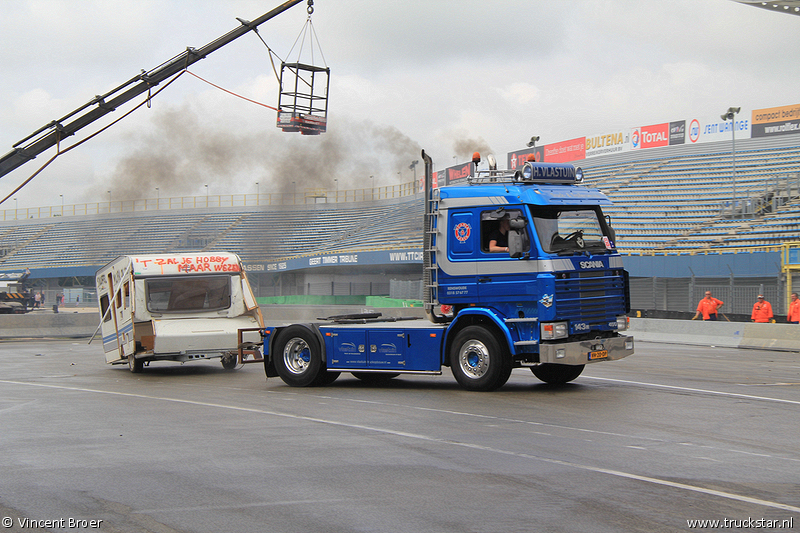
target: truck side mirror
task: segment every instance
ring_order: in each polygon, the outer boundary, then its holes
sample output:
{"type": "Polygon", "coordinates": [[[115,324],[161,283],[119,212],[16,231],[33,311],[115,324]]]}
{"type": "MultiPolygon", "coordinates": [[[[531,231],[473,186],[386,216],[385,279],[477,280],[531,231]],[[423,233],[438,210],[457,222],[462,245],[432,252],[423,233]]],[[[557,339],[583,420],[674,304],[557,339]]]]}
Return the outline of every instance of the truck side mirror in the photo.
{"type": "Polygon", "coordinates": [[[614,229],[611,225],[611,217],[608,215],[605,216],[606,221],[607,229],[608,227],[609,236],[612,242],[616,243],[616,233],[614,229]]]}
{"type": "Polygon", "coordinates": [[[508,245],[510,258],[521,258],[526,250],[530,249],[528,236],[525,228],[527,224],[525,219],[520,216],[509,221],[510,228],[508,234],[508,245]]]}

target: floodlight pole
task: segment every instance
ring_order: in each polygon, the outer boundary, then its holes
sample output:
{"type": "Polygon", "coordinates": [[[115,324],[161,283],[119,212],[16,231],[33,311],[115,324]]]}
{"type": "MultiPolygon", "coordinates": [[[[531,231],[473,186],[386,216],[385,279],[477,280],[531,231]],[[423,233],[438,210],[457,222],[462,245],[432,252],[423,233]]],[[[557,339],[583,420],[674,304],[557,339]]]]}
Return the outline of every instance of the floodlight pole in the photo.
{"type": "Polygon", "coordinates": [[[735,120],[731,114],[732,140],[732,169],[733,201],[734,209],[736,206],[737,199],[736,182],[736,171],[735,148],[735,120]]]}
{"type": "Polygon", "coordinates": [[[725,114],[721,115],[722,120],[731,120],[732,142],[732,165],[733,197],[732,206],[734,215],[736,210],[737,195],[736,190],[736,177],[735,154],[735,114],[739,112],[741,108],[737,107],[730,107],[725,114]]]}

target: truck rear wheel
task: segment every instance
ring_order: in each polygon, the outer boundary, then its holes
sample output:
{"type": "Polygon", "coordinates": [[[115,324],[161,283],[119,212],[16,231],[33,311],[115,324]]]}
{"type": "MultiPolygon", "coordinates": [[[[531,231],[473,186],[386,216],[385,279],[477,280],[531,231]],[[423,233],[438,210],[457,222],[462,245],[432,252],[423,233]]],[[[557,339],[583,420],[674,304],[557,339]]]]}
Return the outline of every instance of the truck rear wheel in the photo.
{"type": "Polygon", "coordinates": [[[314,333],[305,327],[296,325],[288,327],[280,332],[274,344],[275,349],[273,359],[276,371],[283,381],[287,384],[294,387],[303,387],[315,384],[318,378],[325,370],[320,345],[314,333]]]}
{"type": "Polygon", "coordinates": [[[494,390],[504,385],[510,376],[512,368],[511,361],[508,351],[488,329],[482,326],[468,326],[457,334],[451,348],[449,355],[451,370],[455,378],[462,387],[469,390],[484,391],[494,390]]]}
{"type": "Polygon", "coordinates": [[[571,381],[577,378],[583,371],[585,365],[569,365],[545,363],[540,365],[531,367],[532,373],[539,379],[544,382],[552,384],[563,384],[571,381]]]}
{"type": "Polygon", "coordinates": [[[329,385],[338,379],[341,373],[339,372],[325,371],[320,373],[317,377],[312,383],[313,386],[324,386],[329,385]]]}

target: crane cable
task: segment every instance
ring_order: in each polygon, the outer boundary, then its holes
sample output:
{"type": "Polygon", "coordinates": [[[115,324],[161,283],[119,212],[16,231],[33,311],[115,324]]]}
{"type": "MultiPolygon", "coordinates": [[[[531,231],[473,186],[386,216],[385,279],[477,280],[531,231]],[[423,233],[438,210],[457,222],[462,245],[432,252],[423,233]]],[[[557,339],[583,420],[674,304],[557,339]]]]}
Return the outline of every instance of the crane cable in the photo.
{"type": "MultiPolygon", "coordinates": [[[[313,0],[308,0],[307,11],[308,15],[306,22],[296,38],[287,56],[288,58],[299,41],[300,45],[297,62],[299,62],[306,36],[308,35],[311,51],[311,62],[314,63],[314,49],[313,42],[316,41],[323,63],[327,67],[326,61],[320,45],[318,37],[312,23],[312,15],[314,11],[313,0]],[[309,28],[311,33],[309,34],[309,28]]],[[[274,56],[283,63],[286,63],[277,53],[272,50],[260,34],[257,28],[252,28],[255,33],[268,50],[271,64],[277,81],[280,85],[280,76],[277,71],[273,57],[274,56]]],[[[299,79],[309,87],[311,87],[311,83],[299,75],[298,69],[289,68],[299,79]]]]}
{"type": "Polygon", "coordinates": [[[229,90],[215,84],[205,79],[190,71],[187,70],[183,71],[206,83],[222,91],[247,101],[270,109],[278,112],[278,109],[274,107],[268,105],[251,99],[233,92],[229,90]]]}

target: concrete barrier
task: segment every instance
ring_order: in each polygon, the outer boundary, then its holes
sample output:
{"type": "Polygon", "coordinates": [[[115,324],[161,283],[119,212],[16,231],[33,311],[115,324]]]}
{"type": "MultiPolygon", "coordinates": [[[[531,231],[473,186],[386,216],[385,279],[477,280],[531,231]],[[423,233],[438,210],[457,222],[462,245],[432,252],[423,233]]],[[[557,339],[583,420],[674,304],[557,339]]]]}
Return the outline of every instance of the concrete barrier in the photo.
{"type": "Polygon", "coordinates": [[[800,351],[800,325],[788,324],[757,323],[653,319],[643,318],[630,318],[630,332],[637,341],[712,346],[720,346],[736,348],[761,349],[781,351],[800,351]]]}
{"type": "Polygon", "coordinates": [[[61,308],[57,314],[49,310],[38,310],[25,314],[6,314],[0,315],[0,339],[61,337],[65,338],[88,337],[93,334],[99,323],[99,315],[97,311],[89,312],[85,310],[78,311],[61,308]]]}

